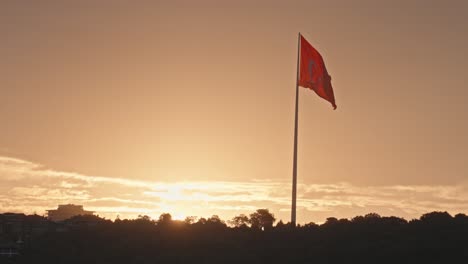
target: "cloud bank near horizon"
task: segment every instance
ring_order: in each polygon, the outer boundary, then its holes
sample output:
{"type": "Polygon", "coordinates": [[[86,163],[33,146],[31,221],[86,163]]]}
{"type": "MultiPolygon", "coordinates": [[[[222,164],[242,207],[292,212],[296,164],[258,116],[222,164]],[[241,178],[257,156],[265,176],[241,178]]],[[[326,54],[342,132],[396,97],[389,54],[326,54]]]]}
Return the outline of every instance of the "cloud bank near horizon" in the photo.
{"type": "MultiPolygon", "coordinates": [[[[53,209],[59,204],[71,203],[84,205],[86,209],[95,211],[101,216],[112,219],[119,218],[134,218],[140,215],[148,215],[156,219],[161,213],[170,212],[176,219],[191,216],[207,217],[215,214],[226,220],[241,213],[247,214],[259,208],[269,208],[279,220],[289,221],[290,207],[290,182],[256,180],[245,182],[211,181],[164,182],[136,180],[86,175],[72,172],[57,171],[36,163],[11,157],[0,156],[0,212],[18,212],[44,214],[46,209],[53,209]]],[[[438,186],[424,185],[359,186],[348,183],[331,183],[329,184],[298,184],[298,222],[322,222],[328,217],[348,218],[358,215],[374,212],[384,215],[394,215],[409,219],[418,217],[424,213],[432,211],[447,211],[453,214],[468,212],[468,184],[438,186]]]]}

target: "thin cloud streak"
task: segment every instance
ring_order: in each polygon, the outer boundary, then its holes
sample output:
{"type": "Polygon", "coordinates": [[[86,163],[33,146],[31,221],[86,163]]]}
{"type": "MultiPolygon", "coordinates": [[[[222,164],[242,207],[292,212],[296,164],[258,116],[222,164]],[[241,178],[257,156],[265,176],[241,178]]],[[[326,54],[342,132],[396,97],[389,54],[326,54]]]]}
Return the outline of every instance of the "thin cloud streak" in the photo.
{"type": "MultiPolygon", "coordinates": [[[[289,220],[290,191],[288,182],[261,181],[239,182],[218,181],[214,182],[154,182],[97,176],[92,176],[71,172],[64,172],[45,168],[43,165],[15,158],[0,156],[0,211],[4,212],[9,211],[41,214],[47,209],[55,208],[57,204],[70,203],[82,204],[88,209],[108,218],[133,218],[143,214],[156,218],[163,212],[168,212],[180,218],[191,215],[206,216],[217,214],[226,219],[241,213],[247,214],[258,208],[270,208],[280,219],[289,220]]],[[[356,186],[349,183],[335,183],[333,184],[299,184],[298,189],[298,210],[301,222],[322,222],[327,216],[349,217],[373,211],[386,215],[392,214],[413,219],[423,213],[436,210],[446,210],[452,213],[468,212],[468,189],[466,184],[443,186],[417,185],[373,186],[356,186]]]]}

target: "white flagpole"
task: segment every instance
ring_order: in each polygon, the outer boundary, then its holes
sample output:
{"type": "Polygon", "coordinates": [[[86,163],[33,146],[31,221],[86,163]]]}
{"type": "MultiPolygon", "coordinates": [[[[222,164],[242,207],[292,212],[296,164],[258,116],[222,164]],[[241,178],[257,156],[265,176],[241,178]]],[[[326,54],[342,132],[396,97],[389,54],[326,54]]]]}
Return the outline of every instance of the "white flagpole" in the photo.
{"type": "Polygon", "coordinates": [[[301,46],[300,45],[301,35],[299,32],[298,37],[298,41],[297,64],[297,70],[296,87],[295,110],[295,121],[294,140],[294,144],[293,165],[293,169],[292,192],[292,198],[291,219],[291,223],[295,228],[296,224],[296,207],[297,185],[297,153],[298,131],[298,116],[299,94],[299,80],[300,54],[300,50],[301,46]]]}

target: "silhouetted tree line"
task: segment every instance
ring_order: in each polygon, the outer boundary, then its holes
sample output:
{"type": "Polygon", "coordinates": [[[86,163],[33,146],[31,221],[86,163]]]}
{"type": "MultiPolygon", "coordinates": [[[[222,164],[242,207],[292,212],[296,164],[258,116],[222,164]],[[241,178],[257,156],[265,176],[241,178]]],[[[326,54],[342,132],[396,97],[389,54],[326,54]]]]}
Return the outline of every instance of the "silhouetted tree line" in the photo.
{"type": "Polygon", "coordinates": [[[347,219],[328,218],[322,225],[310,223],[293,227],[290,223],[276,222],[275,216],[266,209],[260,209],[249,215],[239,215],[226,222],[215,215],[208,218],[187,217],[184,221],[173,220],[170,214],[162,214],[157,220],[146,216],[140,216],[136,219],[111,221],[95,216],[77,216],[60,223],[49,222],[50,226],[47,231],[31,239],[30,243],[22,249],[22,255],[14,259],[15,263],[142,263],[234,263],[238,264],[251,263],[468,263],[468,217],[464,214],[451,215],[446,212],[432,212],[410,221],[396,217],[383,217],[374,213],[347,219]]]}

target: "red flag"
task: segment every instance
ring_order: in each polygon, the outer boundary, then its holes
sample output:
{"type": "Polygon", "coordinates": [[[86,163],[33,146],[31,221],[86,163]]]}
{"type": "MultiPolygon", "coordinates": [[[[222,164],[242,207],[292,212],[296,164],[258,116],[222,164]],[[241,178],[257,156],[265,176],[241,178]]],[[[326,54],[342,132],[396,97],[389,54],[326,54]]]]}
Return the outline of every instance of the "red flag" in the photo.
{"type": "Polygon", "coordinates": [[[314,47],[301,35],[300,40],[300,74],[298,82],[300,86],[314,90],[319,96],[328,101],[333,105],[334,109],[336,109],[335,99],[331,83],[331,77],[327,71],[322,57],[314,47]]]}

